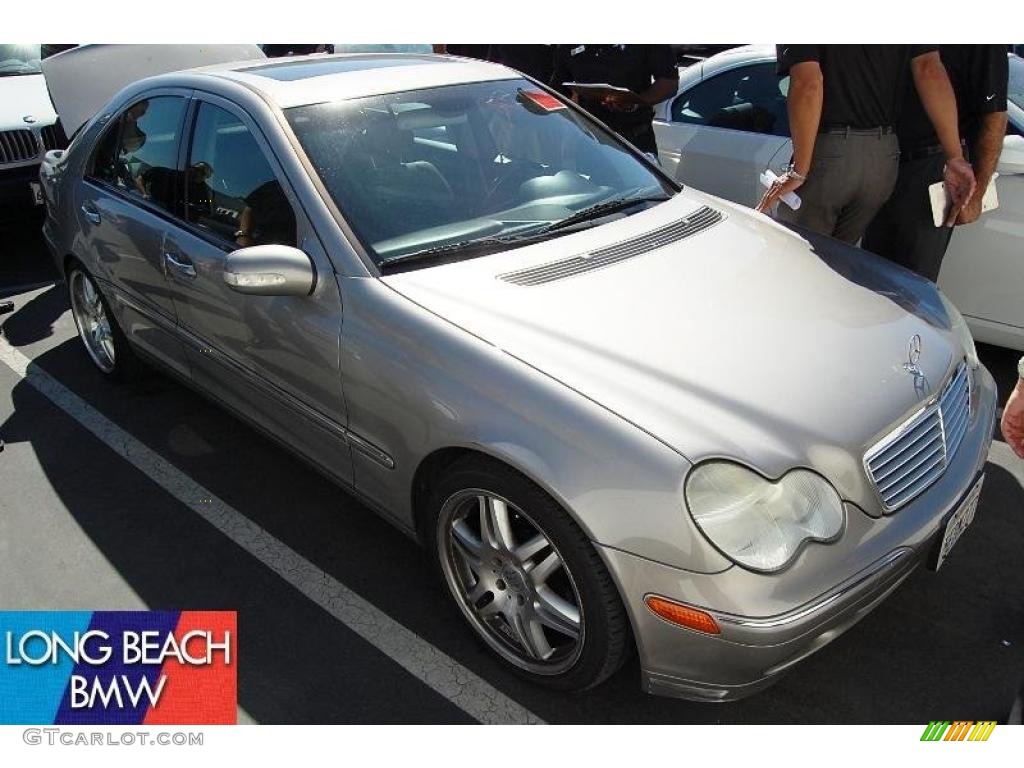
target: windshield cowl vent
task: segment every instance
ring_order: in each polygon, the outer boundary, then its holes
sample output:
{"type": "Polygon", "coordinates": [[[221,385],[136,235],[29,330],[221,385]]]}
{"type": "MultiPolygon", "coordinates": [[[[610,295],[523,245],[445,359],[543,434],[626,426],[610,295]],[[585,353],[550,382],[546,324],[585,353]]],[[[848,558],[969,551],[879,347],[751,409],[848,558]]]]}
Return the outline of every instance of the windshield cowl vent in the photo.
{"type": "Polygon", "coordinates": [[[520,286],[529,287],[546,284],[600,269],[655,250],[690,237],[706,230],[723,220],[726,216],[720,211],[704,206],[681,219],[658,228],[643,235],[586,253],[562,259],[537,266],[498,275],[498,279],[520,286]]]}

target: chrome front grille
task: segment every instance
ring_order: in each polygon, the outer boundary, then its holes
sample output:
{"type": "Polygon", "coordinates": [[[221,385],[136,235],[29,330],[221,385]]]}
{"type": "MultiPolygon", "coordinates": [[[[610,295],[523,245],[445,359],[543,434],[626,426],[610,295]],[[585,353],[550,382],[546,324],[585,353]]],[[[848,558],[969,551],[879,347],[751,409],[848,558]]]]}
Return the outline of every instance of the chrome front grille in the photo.
{"type": "Polygon", "coordinates": [[[0,164],[22,162],[36,158],[40,153],[38,144],[34,135],[31,130],[23,129],[17,129],[0,132],[0,164]]]}
{"type": "Polygon", "coordinates": [[[915,498],[940,477],[954,457],[968,426],[970,407],[970,379],[966,363],[961,363],[943,389],[939,397],[883,438],[865,454],[865,467],[882,500],[885,511],[892,512],[915,498]]]}
{"type": "Polygon", "coordinates": [[[606,267],[657,249],[699,233],[724,220],[724,214],[705,205],[684,218],[658,228],[646,234],[583,254],[516,271],[497,275],[500,280],[525,287],[541,285],[606,267]]]}

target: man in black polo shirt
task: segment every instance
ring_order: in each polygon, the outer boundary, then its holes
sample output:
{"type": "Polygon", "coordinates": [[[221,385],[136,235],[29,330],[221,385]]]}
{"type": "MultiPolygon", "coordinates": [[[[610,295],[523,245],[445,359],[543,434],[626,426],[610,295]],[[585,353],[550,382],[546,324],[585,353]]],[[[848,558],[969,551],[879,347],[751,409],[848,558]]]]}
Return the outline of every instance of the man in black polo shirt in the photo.
{"type": "Polygon", "coordinates": [[[554,56],[554,46],[543,44],[490,44],[487,56],[488,60],[495,62],[519,71],[543,83],[549,83],[553,72],[554,56]]]}
{"type": "Polygon", "coordinates": [[[554,68],[551,83],[553,87],[568,96],[574,95],[565,83],[607,84],[628,89],[638,95],[638,99],[609,96],[601,99],[579,98],[580,105],[644,152],[657,153],[657,148],[652,122],[654,114],[653,106],[675,94],[678,86],[678,71],[671,45],[613,45],[569,44],[556,46],[554,68]]]}
{"type": "Polygon", "coordinates": [[[973,173],[961,150],[953,91],[935,47],[900,45],[779,45],[777,49],[780,75],[790,75],[788,105],[794,156],[789,170],[768,192],[757,209],[764,210],[787,192],[799,189],[802,204],[796,212],[784,204],[779,206],[778,217],[854,244],[894,189],[897,180],[899,148],[895,131],[905,93],[912,81],[934,126],[943,151],[946,183],[960,206],[969,197],[974,185],[973,173]]]}
{"type": "MultiPolygon", "coordinates": [[[[944,151],[917,93],[912,90],[907,95],[897,129],[901,152],[898,181],[892,195],[868,227],[864,239],[864,247],[917,272],[933,281],[937,280],[952,231],[952,227],[934,227],[928,187],[943,179],[944,151]]],[[[959,131],[975,173],[977,187],[956,220],[957,225],[976,221],[980,214],[982,198],[998,163],[1007,122],[1008,61],[1005,47],[1000,45],[942,45],[940,53],[954,90],[959,110],[959,131]]]]}

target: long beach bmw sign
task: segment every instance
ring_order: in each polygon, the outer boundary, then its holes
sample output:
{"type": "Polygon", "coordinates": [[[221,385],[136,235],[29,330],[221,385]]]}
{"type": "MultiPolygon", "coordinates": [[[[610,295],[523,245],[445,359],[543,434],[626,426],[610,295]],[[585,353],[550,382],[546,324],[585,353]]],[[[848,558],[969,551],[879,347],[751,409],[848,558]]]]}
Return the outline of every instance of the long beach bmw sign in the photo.
{"type": "Polygon", "coordinates": [[[102,612],[0,612],[0,650],[3,654],[0,670],[0,724],[117,725],[198,724],[227,724],[237,722],[237,681],[236,614],[232,611],[106,611],[102,612]]]}

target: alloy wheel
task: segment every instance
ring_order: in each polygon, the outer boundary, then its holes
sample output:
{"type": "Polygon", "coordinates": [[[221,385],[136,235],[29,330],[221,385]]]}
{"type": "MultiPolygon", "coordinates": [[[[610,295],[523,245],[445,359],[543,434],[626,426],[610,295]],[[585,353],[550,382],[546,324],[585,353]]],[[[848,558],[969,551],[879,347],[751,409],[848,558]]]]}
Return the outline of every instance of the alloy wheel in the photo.
{"type": "Polygon", "coordinates": [[[566,562],[544,529],[510,501],[486,490],[468,488],[453,495],[445,501],[438,519],[438,547],[444,576],[463,613],[488,645],[514,665],[536,674],[555,675],[570,669],[580,656],[584,639],[584,620],[579,592],[566,562]]]}
{"type": "Polygon", "coordinates": [[[98,290],[89,276],[80,269],[72,271],[70,279],[70,291],[72,311],[81,339],[93,361],[101,371],[108,374],[114,371],[116,360],[116,354],[110,319],[98,290]]]}

